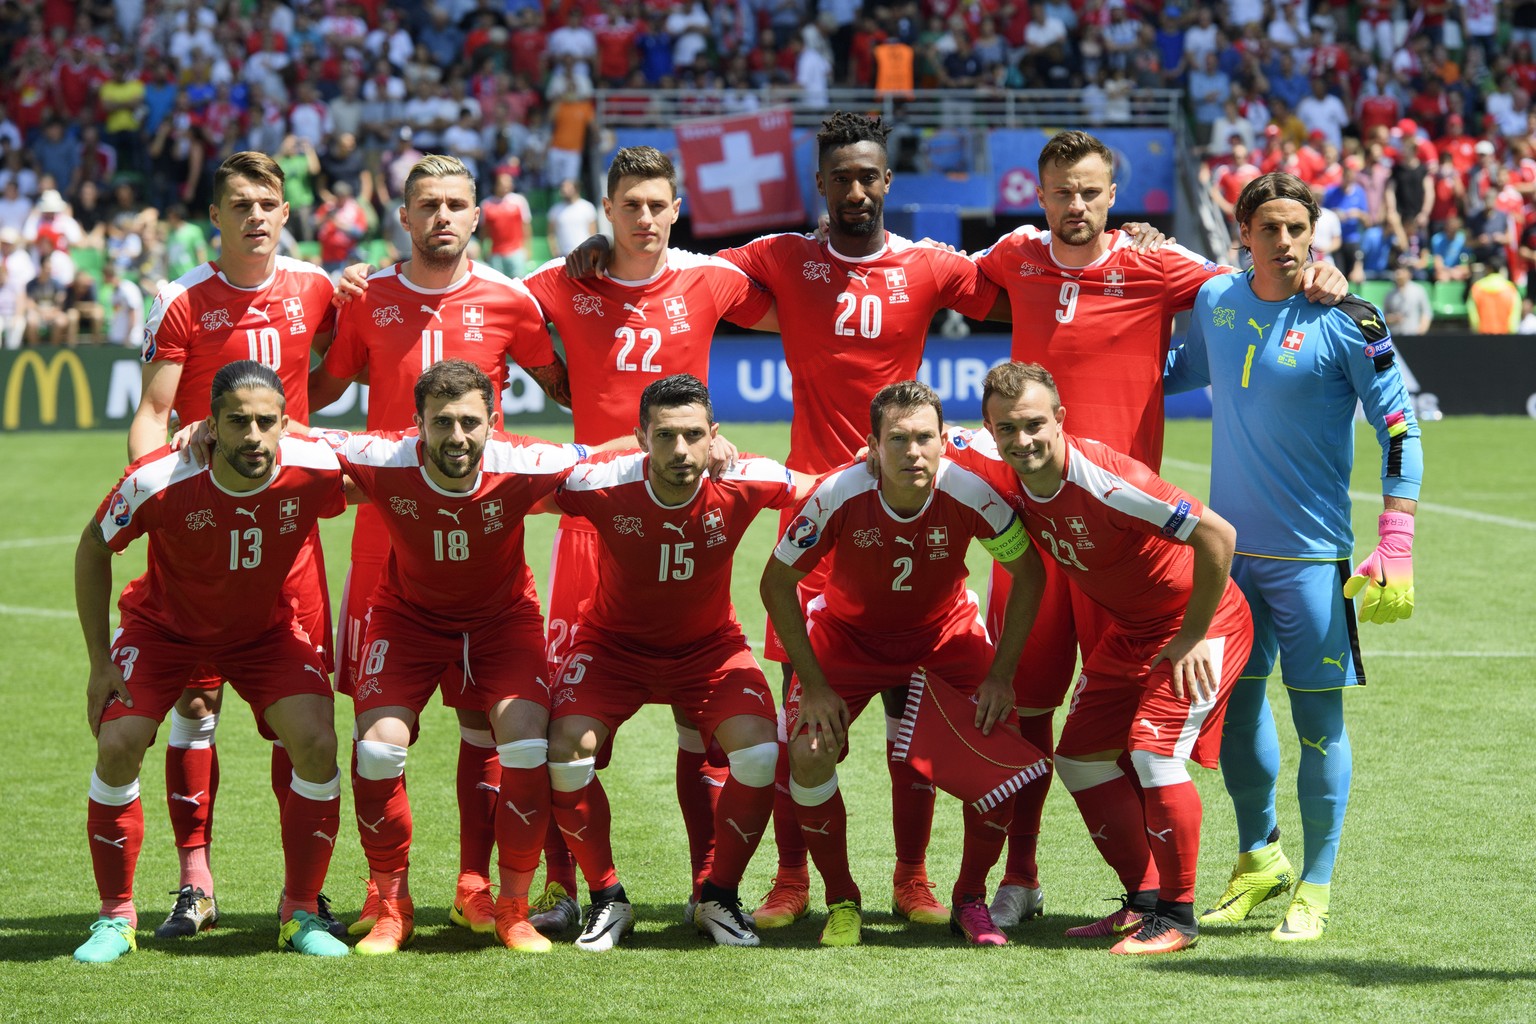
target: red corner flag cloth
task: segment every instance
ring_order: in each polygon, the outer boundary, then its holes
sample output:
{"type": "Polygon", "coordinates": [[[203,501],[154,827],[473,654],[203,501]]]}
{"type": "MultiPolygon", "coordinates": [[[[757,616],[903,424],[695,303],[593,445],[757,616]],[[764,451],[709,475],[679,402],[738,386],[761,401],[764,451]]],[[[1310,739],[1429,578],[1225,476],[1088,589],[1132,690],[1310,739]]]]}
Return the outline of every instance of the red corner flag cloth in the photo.
{"type": "Polygon", "coordinates": [[[963,695],[937,675],[920,668],[911,675],[906,706],[891,755],[892,760],[905,761],[941,789],[969,804],[979,813],[987,813],[1032,782],[1045,777],[1050,771],[1050,758],[1021,736],[1017,722],[1010,719],[997,723],[988,737],[974,723],[977,705],[973,696],[963,695]]]}

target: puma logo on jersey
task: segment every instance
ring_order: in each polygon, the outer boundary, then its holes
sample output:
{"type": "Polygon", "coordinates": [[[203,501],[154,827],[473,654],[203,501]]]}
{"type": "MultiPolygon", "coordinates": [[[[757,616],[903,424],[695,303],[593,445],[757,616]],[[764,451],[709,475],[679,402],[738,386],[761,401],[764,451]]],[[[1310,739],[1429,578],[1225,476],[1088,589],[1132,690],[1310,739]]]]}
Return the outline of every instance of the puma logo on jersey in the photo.
{"type": "Polygon", "coordinates": [[[867,283],[868,273],[860,271],[850,270],[847,277],[851,280],[855,280],[867,287],[867,283]]]}
{"type": "Polygon", "coordinates": [[[244,515],[251,519],[255,523],[257,520],[256,513],[259,509],[259,504],[250,510],[240,507],[235,508],[236,514],[244,515]]]}
{"type": "Polygon", "coordinates": [[[324,672],[319,668],[313,665],[306,664],[303,668],[307,671],[312,672],[323,680],[325,677],[324,672]]]}
{"type": "Polygon", "coordinates": [[[574,832],[563,827],[557,825],[560,832],[577,842],[583,842],[582,836],[589,826],[584,826],[574,832]]]}
{"type": "Polygon", "coordinates": [[[358,816],[357,820],[360,826],[366,829],[373,834],[378,834],[378,828],[386,819],[388,815],[381,815],[378,819],[370,823],[358,816]]]}
{"type": "Polygon", "coordinates": [[[758,835],[758,831],[748,832],[742,829],[734,819],[728,817],[727,822],[741,837],[743,843],[750,843],[753,836],[758,835]]]}
{"type": "Polygon", "coordinates": [[[269,307],[265,306],[259,308],[252,306],[248,306],[247,313],[250,315],[260,317],[263,322],[270,323],[271,319],[268,311],[269,307]]]}
{"type": "Polygon", "coordinates": [[[906,546],[910,549],[915,549],[914,541],[911,540],[898,535],[892,537],[895,542],[906,546]]]}
{"type": "Polygon", "coordinates": [[[451,518],[456,524],[460,524],[460,515],[463,510],[452,511],[441,508],[437,509],[438,514],[451,518]]]}
{"type": "Polygon", "coordinates": [[[648,301],[637,306],[630,303],[623,303],[623,309],[639,315],[642,320],[646,319],[645,311],[648,306],[648,301]]]}
{"type": "Polygon", "coordinates": [[[1375,327],[1378,329],[1384,329],[1381,323],[1373,317],[1374,318],[1359,321],[1360,327],[1375,327]]]}
{"type": "Polygon", "coordinates": [[[1324,736],[1315,741],[1311,741],[1304,737],[1299,737],[1300,744],[1304,747],[1311,747],[1317,750],[1324,757],[1328,756],[1328,752],[1324,749],[1323,745],[1326,741],[1328,737],[1324,736]]]}
{"type": "Polygon", "coordinates": [[[321,831],[317,830],[312,833],[312,837],[319,838],[325,840],[330,847],[334,848],[335,835],[327,835],[321,831]]]}
{"type": "Polygon", "coordinates": [[[443,322],[441,310],[423,304],[419,307],[421,312],[429,314],[440,323],[443,322]]]}
{"type": "Polygon", "coordinates": [[[199,791],[191,796],[187,796],[179,793],[172,793],[169,798],[174,801],[185,802],[195,806],[193,807],[201,806],[201,802],[200,798],[204,795],[205,791],[199,791]]]}
{"type": "Polygon", "coordinates": [[[1160,831],[1155,831],[1149,828],[1145,829],[1146,833],[1162,842],[1167,843],[1169,834],[1174,830],[1172,826],[1168,828],[1160,831]]]}
{"type": "Polygon", "coordinates": [[[1257,333],[1261,342],[1264,340],[1264,331],[1272,325],[1270,324],[1259,325],[1254,318],[1249,318],[1247,322],[1257,333]]]}
{"type": "Polygon", "coordinates": [[[1155,725],[1145,718],[1141,718],[1139,723],[1151,731],[1154,737],[1160,739],[1160,730],[1163,726],[1159,725],[1155,725]]]}
{"type": "Polygon", "coordinates": [[[662,522],[662,528],[675,531],[680,537],[684,536],[685,526],[686,524],[681,525],[673,524],[669,522],[662,522]]]}
{"type": "Polygon", "coordinates": [[[1102,498],[1107,500],[1114,492],[1123,489],[1119,485],[1115,485],[1103,492],[1102,498]]]}
{"type": "Polygon", "coordinates": [[[517,808],[511,800],[505,802],[505,806],[518,816],[525,825],[530,824],[530,819],[535,810],[524,812],[517,808]]]}
{"type": "Polygon", "coordinates": [[[1346,670],[1343,662],[1348,653],[1347,649],[1345,652],[1341,652],[1340,656],[1336,659],[1327,657],[1322,657],[1322,663],[1325,665],[1331,664],[1338,668],[1341,672],[1346,670]]]}
{"type": "Polygon", "coordinates": [[[753,696],[766,706],[767,704],[767,698],[763,693],[750,687],[743,687],[742,693],[753,696]]]}

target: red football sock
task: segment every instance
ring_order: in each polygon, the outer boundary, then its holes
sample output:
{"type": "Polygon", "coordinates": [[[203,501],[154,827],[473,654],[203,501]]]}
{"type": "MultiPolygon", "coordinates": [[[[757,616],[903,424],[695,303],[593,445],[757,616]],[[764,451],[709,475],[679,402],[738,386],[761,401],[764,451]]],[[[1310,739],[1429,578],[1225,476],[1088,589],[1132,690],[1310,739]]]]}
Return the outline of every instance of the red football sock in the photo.
{"type": "Polygon", "coordinates": [[[502,891],[505,896],[527,898],[530,878],[538,866],[550,818],[550,788],[547,765],[534,768],[511,768],[500,766],[499,795],[496,803],[494,824],[502,891]]]}
{"type": "Polygon", "coordinates": [[[600,780],[594,777],[591,783],[579,790],[568,792],[555,791],[551,795],[553,815],[574,858],[580,866],[590,891],[597,892],[617,883],[610,838],[611,814],[609,802],[600,780]]]}
{"type": "Polygon", "coordinates": [[[1003,846],[1008,837],[1008,822],[1012,816],[1012,808],[1005,802],[985,814],[979,813],[968,804],[963,805],[963,849],[959,872],[952,891],[952,900],[957,903],[964,897],[984,896],[987,890],[987,876],[1002,854],[1003,846]]]}
{"type": "Polygon", "coordinates": [[[830,798],[821,804],[810,807],[796,804],[797,816],[811,857],[824,881],[828,905],[850,899],[858,902],[862,897],[851,875],[847,849],[847,811],[839,789],[830,798]]]}
{"type": "Polygon", "coordinates": [[[689,845],[693,893],[697,897],[700,884],[709,875],[716,854],[715,845],[718,801],[729,773],[728,769],[709,765],[706,753],[689,751],[679,747],[676,756],[676,792],[689,845]]]}
{"type": "MultiPolygon", "coordinates": [[[[1043,809],[1050,786],[1052,773],[1040,777],[1023,788],[1015,797],[1013,817],[1009,827],[1008,845],[1004,872],[1001,884],[1039,888],[1037,857],[1037,849],[1043,809]]],[[[1021,716],[1019,720],[1022,737],[1048,756],[1053,747],[1052,717],[1049,713],[1035,716],[1021,716]]]]}
{"type": "Polygon", "coordinates": [[[774,790],[772,786],[752,787],[743,784],[730,775],[720,793],[715,822],[715,852],[712,869],[708,877],[711,882],[724,889],[733,890],[738,888],[747,865],[761,841],[773,808],[774,790]]]}
{"type": "Polygon", "coordinates": [[[101,915],[111,917],[126,917],[133,926],[137,925],[137,915],[132,902],[134,872],[144,836],[144,815],[141,801],[135,797],[129,804],[112,806],[88,800],[87,833],[93,868],[101,903],[101,915]]]}
{"type": "Polygon", "coordinates": [[[575,894],[577,890],[575,876],[575,860],[571,853],[559,828],[557,819],[552,814],[547,827],[544,849],[546,884],[559,884],[570,894],[575,894]]]}
{"type": "Polygon", "coordinates": [[[497,842],[498,790],[502,781],[502,770],[495,747],[477,746],[461,739],[458,756],[456,788],[459,818],[460,873],[470,873],[488,878],[493,845],[497,842]]]}
{"type": "Polygon", "coordinates": [[[1104,859],[1116,873],[1128,893],[1158,888],[1158,872],[1148,847],[1142,807],[1128,778],[1123,773],[1115,779],[1072,794],[1092,838],[1104,859]]]}
{"type": "Polygon", "coordinates": [[[1143,789],[1148,844],[1157,866],[1159,883],[1158,899],[1171,902],[1191,902],[1193,898],[1199,847],[1202,804],[1194,782],[1187,781],[1176,784],[1143,789]]]}
{"type": "Polygon", "coordinates": [[[404,775],[390,779],[376,780],[364,779],[354,771],[352,779],[354,794],[354,806],[360,839],[371,873],[382,877],[408,868],[413,831],[413,820],[404,775]]]}
{"type": "Polygon", "coordinates": [[[775,777],[772,816],[775,841],[778,853],[778,876],[783,877],[806,879],[808,875],[806,844],[800,828],[796,807],[789,790],[790,769],[787,743],[780,741],[775,777]]]}
{"type": "Polygon", "coordinates": [[[179,866],[179,885],[202,889],[205,894],[213,894],[213,885],[208,846],[195,847],[177,847],[179,866]]]}
{"type": "Polygon", "coordinates": [[[292,790],[286,799],[283,808],[281,829],[285,867],[284,898],[279,918],[285,922],[298,910],[316,912],[316,898],[323,885],[339,831],[339,796],[318,800],[307,797],[297,790],[292,790]]]}
{"type": "MultiPolygon", "coordinates": [[[[291,781],[293,773],[293,766],[285,748],[274,742],[271,746],[270,765],[270,780],[271,788],[276,799],[280,813],[291,790],[291,781]]],[[[216,770],[214,784],[217,785],[216,770]]]]}
{"type": "Polygon", "coordinates": [[[891,755],[895,744],[887,739],[886,746],[887,754],[886,761],[891,781],[892,816],[897,866],[923,869],[930,839],[935,803],[935,786],[905,761],[892,760],[891,755]]]}
{"type": "MultiPolygon", "coordinates": [[[[204,847],[211,841],[211,827],[213,796],[218,773],[216,745],[194,748],[168,747],[166,752],[165,777],[168,813],[176,847],[204,847]]],[[[181,884],[188,884],[184,877],[181,884]]]]}

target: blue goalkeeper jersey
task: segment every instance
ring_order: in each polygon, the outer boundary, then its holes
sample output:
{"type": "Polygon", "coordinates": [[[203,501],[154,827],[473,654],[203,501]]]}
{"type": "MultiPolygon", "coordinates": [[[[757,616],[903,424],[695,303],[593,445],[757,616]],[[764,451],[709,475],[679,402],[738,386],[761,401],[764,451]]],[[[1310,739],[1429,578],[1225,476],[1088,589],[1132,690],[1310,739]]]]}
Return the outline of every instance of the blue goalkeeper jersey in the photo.
{"type": "Polygon", "coordinates": [[[1352,295],[1333,308],[1309,301],[1301,294],[1280,303],[1257,299],[1246,273],[1209,279],[1196,296],[1185,344],[1169,353],[1163,382],[1169,394],[1212,384],[1213,436],[1210,506],[1235,525],[1238,552],[1269,557],[1334,560],[1350,557],[1353,549],[1349,496],[1357,399],[1376,431],[1382,450],[1382,494],[1417,500],[1422,474],[1422,450],[1417,421],[1395,360],[1391,338],[1376,307],[1352,295]]]}

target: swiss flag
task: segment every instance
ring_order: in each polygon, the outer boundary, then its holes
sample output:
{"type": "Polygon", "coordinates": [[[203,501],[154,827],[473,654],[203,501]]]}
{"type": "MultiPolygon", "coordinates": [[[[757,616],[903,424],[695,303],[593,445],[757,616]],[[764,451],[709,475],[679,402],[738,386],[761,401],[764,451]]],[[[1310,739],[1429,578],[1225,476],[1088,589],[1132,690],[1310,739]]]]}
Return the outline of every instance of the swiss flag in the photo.
{"type": "Polygon", "coordinates": [[[795,177],[790,112],[785,108],[726,118],[693,120],[679,124],[675,130],[689,199],[694,234],[703,238],[771,227],[804,224],[805,216],[795,177]]]}

